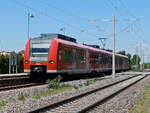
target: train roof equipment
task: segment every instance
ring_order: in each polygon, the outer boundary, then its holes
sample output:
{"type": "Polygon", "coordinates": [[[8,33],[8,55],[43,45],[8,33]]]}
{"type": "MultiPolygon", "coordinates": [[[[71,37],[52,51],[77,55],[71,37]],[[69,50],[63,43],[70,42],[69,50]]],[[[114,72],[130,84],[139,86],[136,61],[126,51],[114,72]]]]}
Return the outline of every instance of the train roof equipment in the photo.
{"type": "Polygon", "coordinates": [[[55,38],[64,40],[72,42],[77,43],[75,38],[74,38],[60,34],[56,33],[45,33],[41,34],[41,35],[42,36],[33,38],[30,40],[34,39],[32,40],[41,39],[50,39],[55,38]]]}
{"type": "Polygon", "coordinates": [[[95,45],[83,44],[84,45],[91,47],[100,49],[100,46],[99,45],[95,45]]]}

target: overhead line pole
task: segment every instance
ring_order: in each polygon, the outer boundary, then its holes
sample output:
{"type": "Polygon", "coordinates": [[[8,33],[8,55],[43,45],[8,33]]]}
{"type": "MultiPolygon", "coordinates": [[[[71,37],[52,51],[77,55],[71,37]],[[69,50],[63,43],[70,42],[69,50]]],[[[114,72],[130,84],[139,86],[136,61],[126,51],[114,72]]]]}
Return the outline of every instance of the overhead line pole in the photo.
{"type": "Polygon", "coordinates": [[[34,15],[30,13],[28,13],[28,32],[27,30],[28,34],[27,32],[28,38],[29,40],[30,38],[30,18],[34,18],[34,15]]]}
{"type": "Polygon", "coordinates": [[[27,35],[29,36],[27,36],[29,40],[30,38],[30,14],[28,12],[28,31],[27,35]]]}
{"type": "Polygon", "coordinates": [[[115,15],[113,15],[112,20],[112,46],[113,50],[112,59],[112,77],[115,78],[115,15]]]}
{"type": "Polygon", "coordinates": [[[142,48],[143,45],[141,41],[140,43],[140,53],[141,59],[140,66],[140,70],[143,70],[143,46],[142,48]]]}
{"type": "Polygon", "coordinates": [[[136,65],[137,67],[135,68],[139,69],[138,62],[139,57],[138,56],[138,46],[136,46],[136,55],[137,53],[136,58],[136,65]]]}
{"type": "Polygon", "coordinates": [[[142,55],[143,59],[142,60],[142,70],[144,70],[144,62],[145,58],[144,60],[145,55],[144,50],[143,48],[142,55]]]}

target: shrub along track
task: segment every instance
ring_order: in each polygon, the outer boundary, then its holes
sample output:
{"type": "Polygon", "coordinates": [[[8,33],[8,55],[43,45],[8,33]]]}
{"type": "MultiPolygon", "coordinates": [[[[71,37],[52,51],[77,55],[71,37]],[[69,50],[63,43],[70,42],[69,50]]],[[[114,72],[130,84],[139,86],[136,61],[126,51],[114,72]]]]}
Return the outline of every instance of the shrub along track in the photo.
{"type": "Polygon", "coordinates": [[[96,89],[90,91],[79,95],[74,97],[69,98],[53,104],[37,109],[33,111],[28,112],[30,113],[45,112],[64,112],[71,113],[75,112],[82,113],[86,112],[90,110],[96,106],[101,104],[105,102],[111,98],[118,94],[122,91],[126,89],[139,81],[144,78],[147,77],[148,74],[142,76],[139,74],[119,81],[111,84],[110,84],[100,88],[96,89]]]}

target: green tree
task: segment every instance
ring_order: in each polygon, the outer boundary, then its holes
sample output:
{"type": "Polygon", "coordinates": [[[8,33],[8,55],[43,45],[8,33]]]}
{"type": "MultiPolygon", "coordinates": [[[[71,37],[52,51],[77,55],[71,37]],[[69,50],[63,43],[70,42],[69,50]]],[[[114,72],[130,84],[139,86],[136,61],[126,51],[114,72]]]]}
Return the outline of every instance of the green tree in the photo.
{"type": "Polygon", "coordinates": [[[132,59],[131,60],[132,55],[130,53],[126,54],[126,51],[122,50],[124,51],[119,51],[118,54],[129,56],[128,57],[129,68],[131,69],[132,65],[131,61],[132,59]]]}
{"type": "Polygon", "coordinates": [[[18,73],[22,73],[23,71],[23,67],[24,61],[23,63],[24,57],[24,50],[22,50],[18,52],[17,59],[18,69],[18,73]]]}
{"type": "MultiPolygon", "coordinates": [[[[0,55],[0,74],[4,74],[9,73],[9,55],[0,55]]],[[[23,64],[24,54],[23,56],[24,51],[23,50],[19,52],[18,51],[17,58],[18,71],[19,73],[23,72],[23,64]]]]}
{"type": "Polygon", "coordinates": [[[10,72],[9,71],[9,56],[7,55],[0,55],[0,73],[3,74],[10,72]]]}
{"type": "Polygon", "coordinates": [[[127,56],[128,56],[129,68],[131,69],[132,64],[131,63],[131,58],[132,58],[131,54],[128,53],[127,56]]]}
{"type": "Polygon", "coordinates": [[[119,51],[118,54],[126,55],[126,53],[123,49],[123,51],[119,51]]]}
{"type": "Polygon", "coordinates": [[[131,60],[132,67],[135,67],[139,68],[140,60],[141,60],[139,56],[135,54],[134,54],[131,60]],[[137,67],[137,66],[138,66],[139,67],[137,67]]]}
{"type": "Polygon", "coordinates": [[[144,63],[144,68],[150,68],[150,63],[144,63]]]}

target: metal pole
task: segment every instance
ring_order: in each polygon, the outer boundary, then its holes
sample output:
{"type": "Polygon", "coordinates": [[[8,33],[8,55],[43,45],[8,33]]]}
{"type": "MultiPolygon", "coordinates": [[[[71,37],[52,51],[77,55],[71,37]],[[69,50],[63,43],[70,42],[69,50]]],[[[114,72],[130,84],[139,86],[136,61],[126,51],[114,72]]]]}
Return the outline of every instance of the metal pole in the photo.
{"type": "Polygon", "coordinates": [[[30,37],[30,14],[28,12],[28,40],[30,37]]]}
{"type": "Polygon", "coordinates": [[[18,60],[17,62],[18,55],[16,53],[15,60],[15,66],[16,70],[15,68],[16,73],[18,73],[18,68],[17,70],[18,64],[18,60]]]}
{"type": "Polygon", "coordinates": [[[113,50],[112,61],[112,77],[115,78],[115,15],[113,15],[112,20],[112,46],[113,50]]]}
{"type": "Polygon", "coordinates": [[[12,73],[14,73],[14,66],[12,66],[12,73]]]}
{"type": "Polygon", "coordinates": [[[136,64],[138,70],[138,46],[136,46],[136,54],[137,52],[136,59],[136,64]]]}
{"type": "Polygon", "coordinates": [[[140,66],[140,70],[143,70],[143,65],[142,67],[143,63],[143,58],[142,47],[142,43],[140,41],[140,53],[141,59],[140,66]]]}
{"type": "Polygon", "coordinates": [[[18,73],[18,62],[16,57],[16,73],[18,73]]]}
{"type": "Polygon", "coordinates": [[[144,48],[142,54],[143,59],[142,63],[143,61],[142,66],[142,70],[144,70],[144,55],[145,57],[144,52],[144,48]]]}
{"type": "Polygon", "coordinates": [[[9,55],[9,74],[11,74],[11,55],[9,55]]]}

